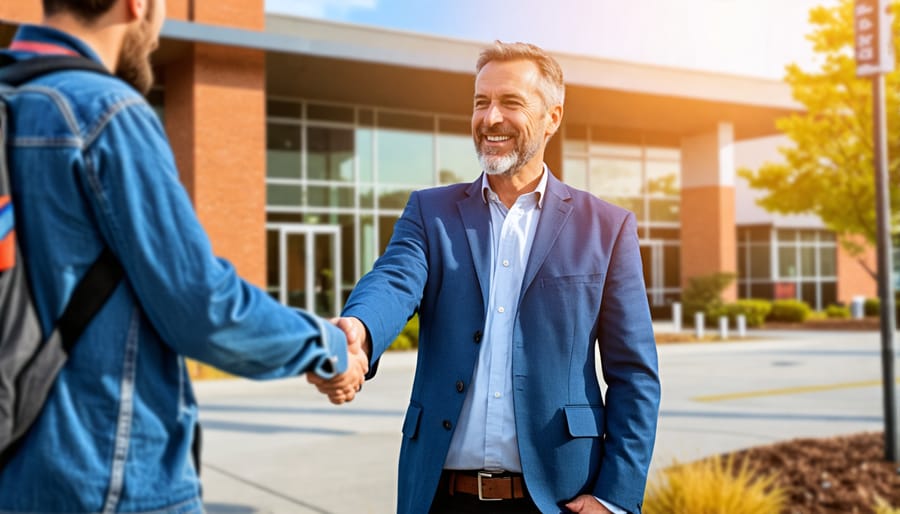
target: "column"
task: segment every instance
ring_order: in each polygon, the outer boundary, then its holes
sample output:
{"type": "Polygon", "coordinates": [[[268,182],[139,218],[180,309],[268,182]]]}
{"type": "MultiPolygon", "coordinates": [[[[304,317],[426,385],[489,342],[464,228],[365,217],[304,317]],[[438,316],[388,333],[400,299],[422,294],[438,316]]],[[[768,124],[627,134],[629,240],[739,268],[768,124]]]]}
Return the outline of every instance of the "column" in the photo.
{"type": "MultiPolygon", "coordinates": [[[[689,278],[720,272],[736,273],[735,178],[734,153],[734,129],[730,123],[721,123],[710,131],[682,139],[681,246],[681,267],[682,287],[686,286],[689,278]]],[[[737,295],[736,285],[732,284],[723,294],[724,301],[733,301],[737,295]]]]}

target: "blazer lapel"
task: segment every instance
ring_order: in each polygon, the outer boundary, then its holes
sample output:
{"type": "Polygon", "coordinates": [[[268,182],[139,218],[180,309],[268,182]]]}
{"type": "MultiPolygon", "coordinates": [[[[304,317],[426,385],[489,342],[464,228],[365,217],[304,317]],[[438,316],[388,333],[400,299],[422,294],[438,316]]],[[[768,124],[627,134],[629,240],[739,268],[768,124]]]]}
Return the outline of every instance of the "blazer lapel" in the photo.
{"type": "Polygon", "coordinates": [[[526,267],[522,285],[521,292],[526,291],[530,285],[549,254],[555,242],[572,213],[573,207],[570,202],[571,197],[565,186],[550,173],[548,180],[541,213],[534,240],[526,267]]]}
{"type": "Polygon", "coordinates": [[[485,203],[481,187],[482,181],[481,176],[466,189],[467,198],[460,200],[457,204],[465,229],[467,239],[484,301],[483,305],[487,306],[490,283],[491,238],[490,217],[489,207],[485,203]]]}

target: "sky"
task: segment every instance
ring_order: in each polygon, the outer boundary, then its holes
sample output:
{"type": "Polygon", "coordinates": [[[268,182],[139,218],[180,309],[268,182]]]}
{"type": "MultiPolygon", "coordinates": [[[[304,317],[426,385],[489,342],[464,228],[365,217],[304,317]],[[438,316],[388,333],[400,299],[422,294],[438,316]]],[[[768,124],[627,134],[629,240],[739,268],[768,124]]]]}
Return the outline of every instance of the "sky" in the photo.
{"type": "Polygon", "coordinates": [[[794,61],[806,69],[817,64],[805,35],[811,31],[808,18],[809,9],[816,5],[835,5],[838,0],[521,0],[514,1],[496,0],[266,0],[266,11],[484,42],[495,40],[531,42],[552,51],[651,64],[773,79],[783,79],[785,65],[794,61]]]}

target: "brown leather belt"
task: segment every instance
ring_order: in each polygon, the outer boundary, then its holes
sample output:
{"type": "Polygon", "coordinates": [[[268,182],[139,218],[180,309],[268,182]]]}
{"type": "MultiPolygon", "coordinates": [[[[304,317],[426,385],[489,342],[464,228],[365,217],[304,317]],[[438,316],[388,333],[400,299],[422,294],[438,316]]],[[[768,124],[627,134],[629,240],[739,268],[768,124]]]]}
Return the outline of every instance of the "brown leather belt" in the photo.
{"type": "Polygon", "coordinates": [[[443,474],[448,486],[450,495],[461,493],[476,496],[483,501],[522,499],[527,497],[522,474],[500,473],[494,473],[483,471],[465,471],[445,470],[443,474]]]}

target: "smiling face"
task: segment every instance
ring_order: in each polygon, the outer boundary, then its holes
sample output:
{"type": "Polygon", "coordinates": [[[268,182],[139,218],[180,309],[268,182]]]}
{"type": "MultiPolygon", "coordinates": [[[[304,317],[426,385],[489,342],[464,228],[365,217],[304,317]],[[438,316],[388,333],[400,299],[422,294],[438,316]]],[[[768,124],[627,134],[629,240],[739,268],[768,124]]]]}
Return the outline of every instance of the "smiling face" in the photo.
{"type": "Polygon", "coordinates": [[[529,60],[489,61],[476,76],[472,124],[472,132],[477,154],[484,172],[491,175],[513,175],[528,164],[541,165],[546,141],[557,129],[562,107],[548,109],[540,94],[541,78],[538,66],[529,60]]]}

